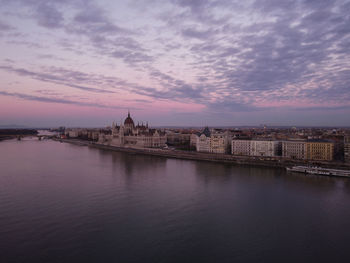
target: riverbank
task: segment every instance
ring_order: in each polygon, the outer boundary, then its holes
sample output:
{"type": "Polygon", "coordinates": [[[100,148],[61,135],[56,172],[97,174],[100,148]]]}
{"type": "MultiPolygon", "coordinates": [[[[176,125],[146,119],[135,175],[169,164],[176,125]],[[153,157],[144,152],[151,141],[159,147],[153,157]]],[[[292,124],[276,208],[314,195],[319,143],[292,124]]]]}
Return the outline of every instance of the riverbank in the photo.
{"type": "Polygon", "coordinates": [[[23,138],[28,137],[32,137],[35,135],[9,135],[5,136],[0,136],[0,141],[10,140],[17,139],[21,140],[23,138]]]}
{"type": "Polygon", "coordinates": [[[1,135],[0,140],[1,141],[13,139],[13,137],[9,136],[4,136],[2,137],[1,135]]]}
{"type": "Polygon", "coordinates": [[[111,151],[124,152],[130,154],[136,154],[157,156],[169,158],[215,162],[232,164],[237,165],[259,166],[283,168],[298,165],[307,165],[320,166],[325,168],[340,169],[350,170],[350,165],[342,162],[315,162],[285,159],[281,157],[257,157],[237,156],[226,154],[220,154],[206,153],[191,151],[186,151],[163,149],[153,149],[149,148],[145,149],[141,148],[128,148],[111,146],[100,144],[94,142],[72,139],[63,139],[58,141],[60,141],[81,146],[86,146],[111,151]]]}
{"type": "Polygon", "coordinates": [[[13,139],[26,137],[29,136],[34,136],[38,134],[38,131],[34,129],[0,129],[0,141],[13,139]]]}

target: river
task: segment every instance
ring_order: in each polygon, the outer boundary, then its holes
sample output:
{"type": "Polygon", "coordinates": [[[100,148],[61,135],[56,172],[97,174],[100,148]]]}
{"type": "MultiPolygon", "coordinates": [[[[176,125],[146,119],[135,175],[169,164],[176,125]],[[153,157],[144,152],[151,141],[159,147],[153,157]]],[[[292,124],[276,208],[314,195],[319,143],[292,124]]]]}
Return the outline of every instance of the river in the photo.
{"type": "Polygon", "coordinates": [[[247,167],[131,154],[107,151],[48,140],[25,138],[21,141],[12,140],[0,142],[0,262],[170,262],[350,262],[350,179],[288,174],[282,169],[247,167]]]}

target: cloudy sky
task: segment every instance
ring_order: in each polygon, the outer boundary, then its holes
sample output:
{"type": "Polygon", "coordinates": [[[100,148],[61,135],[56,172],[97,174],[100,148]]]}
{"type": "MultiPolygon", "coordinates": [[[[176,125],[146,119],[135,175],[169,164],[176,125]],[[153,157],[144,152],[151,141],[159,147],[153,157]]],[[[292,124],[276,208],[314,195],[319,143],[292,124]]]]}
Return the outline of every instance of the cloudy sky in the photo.
{"type": "Polygon", "coordinates": [[[55,126],[61,125],[76,126],[103,126],[124,118],[129,108],[135,120],[148,121],[153,125],[256,125],[260,124],[283,125],[350,125],[350,1],[338,0],[259,0],[255,1],[211,0],[59,0],[0,0],[0,125],[9,124],[55,126]]]}

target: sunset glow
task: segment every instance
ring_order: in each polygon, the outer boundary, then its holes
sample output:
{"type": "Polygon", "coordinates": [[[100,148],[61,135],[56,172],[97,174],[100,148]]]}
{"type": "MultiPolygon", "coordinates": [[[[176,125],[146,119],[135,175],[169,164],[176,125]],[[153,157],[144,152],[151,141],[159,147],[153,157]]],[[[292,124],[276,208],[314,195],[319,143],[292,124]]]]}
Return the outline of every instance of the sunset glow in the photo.
{"type": "Polygon", "coordinates": [[[178,125],[193,126],[216,125],[257,125],[263,123],[275,125],[350,125],[350,1],[325,1],[237,1],[215,0],[192,1],[176,0],[163,1],[157,0],[118,1],[106,0],[38,1],[18,0],[1,0],[0,34],[0,125],[14,124],[32,126],[104,126],[125,117],[127,110],[131,111],[136,120],[150,121],[154,125],[178,125]]]}

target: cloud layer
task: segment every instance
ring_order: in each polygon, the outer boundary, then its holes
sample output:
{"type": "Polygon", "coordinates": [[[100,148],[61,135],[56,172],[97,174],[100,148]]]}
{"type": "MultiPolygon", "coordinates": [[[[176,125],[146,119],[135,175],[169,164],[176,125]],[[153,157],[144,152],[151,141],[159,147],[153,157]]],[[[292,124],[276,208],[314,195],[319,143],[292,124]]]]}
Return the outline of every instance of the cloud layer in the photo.
{"type": "MultiPolygon", "coordinates": [[[[119,108],[132,107],[141,109],[148,107],[150,102],[172,105],[178,104],[201,105],[201,111],[197,111],[197,117],[205,119],[210,113],[217,123],[227,123],[225,119],[238,113],[251,117],[254,112],[266,113],[264,121],[273,122],[275,111],[287,112],[295,117],[296,122],[312,124],[312,116],[318,119],[323,115],[338,111],[337,122],[350,126],[350,121],[343,115],[349,113],[350,99],[350,2],[343,0],[312,1],[308,0],[290,1],[265,0],[261,1],[195,0],[191,1],[177,0],[162,1],[158,0],[142,0],[117,3],[108,0],[70,1],[1,0],[0,39],[3,43],[1,57],[0,72],[8,81],[1,82],[0,95],[28,100],[36,99],[48,103],[71,103],[60,98],[44,97],[25,81],[31,80],[44,85],[50,84],[49,89],[56,91],[62,96],[74,98],[75,105],[82,106],[119,108]],[[311,112],[304,116],[300,116],[300,112],[311,112]]],[[[331,123],[325,117],[324,124],[331,123]]],[[[257,118],[252,118],[250,122],[255,122],[257,118]]]]}

